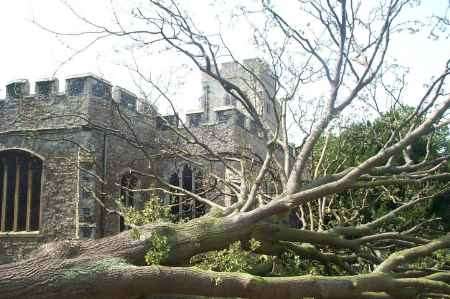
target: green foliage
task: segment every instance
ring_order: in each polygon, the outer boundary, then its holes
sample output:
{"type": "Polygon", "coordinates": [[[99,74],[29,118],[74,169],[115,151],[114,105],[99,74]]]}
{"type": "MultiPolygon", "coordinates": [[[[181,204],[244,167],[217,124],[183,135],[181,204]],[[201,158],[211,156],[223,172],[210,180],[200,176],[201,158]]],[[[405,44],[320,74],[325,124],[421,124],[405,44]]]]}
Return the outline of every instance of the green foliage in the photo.
{"type": "Polygon", "coordinates": [[[218,251],[212,251],[207,253],[194,256],[191,260],[191,264],[203,269],[208,270],[226,272],[241,272],[256,273],[258,266],[267,262],[267,256],[261,255],[257,255],[255,252],[261,245],[259,241],[251,239],[248,244],[248,250],[244,249],[240,241],[234,242],[226,249],[218,251]]]}
{"type": "Polygon", "coordinates": [[[447,249],[442,249],[434,252],[429,256],[424,257],[420,259],[416,262],[414,264],[415,267],[420,268],[431,269],[429,268],[438,269],[448,269],[449,266],[450,268],[450,249],[446,248],[447,249]]]}
{"type": "Polygon", "coordinates": [[[168,239],[167,237],[159,235],[160,234],[153,234],[149,239],[151,249],[147,252],[145,256],[145,260],[148,265],[155,265],[159,264],[165,259],[169,256],[170,250],[168,239]]]}
{"type": "MultiPolygon", "coordinates": [[[[122,210],[124,214],[125,223],[129,225],[140,226],[161,221],[171,221],[171,216],[170,209],[166,206],[161,205],[159,199],[155,197],[150,197],[145,203],[142,209],[122,207],[122,210]]],[[[160,264],[165,259],[168,257],[170,250],[168,239],[167,237],[157,234],[153,234],[148,240],[151,249],[145,254],[145,260],[148,265],[160,264]]],[[[134,239],[140,239],[141,233],[139,229],[134,226],[130,231],[131,237],[134,239]]]]}
{"type": "MultiPolygon", "coordinates": [[[[394,143],[407,134],[411,123],[421,123],[425,117],[417,117],[406,123],[415,108],[409,107],[402,107],[396,110],[389,111],[384,115],[372,121],[351,124],[339,132],[334,132],[327,138],[323,137],[313,150],[312,170],[315,170],[325,146],[326,148],[317,175],[321,176],[342,171],[350,167],[354,167],[377,153],[390,139],[392,132],[397,132],[390,144],[394,143]]],[[[335,211],[349,219],[353,219],[353,224],[366,223],[386,213],[419,195],[431,194],[440,190],[442,184],[436,182],[420,184],[421,185],[393,185],[351,190],[333,195],[333,205],[326,212],[325,226],[329,228],[341,224],[343,219],[338,219],[333,212],[335,211]],[[357,217],[353,218],[357,210],[357,217]]],[[[389,225],[399,227],[407,227],[413,223],[439,213],[439,209],[429,209],[430,203],[425,202],[403,212],[402,217],[395,218],[389,225]]],[[[441,129],[435,132],[430,136],[429,151],[429,161],[448,152],[449,144],[448,130],[441,129]]],[[[408,151],[412,160],[416,163],[425,158],[427,150],[428,137],[422,137],[415,141],[408,151]]],[[[400,165],[405,163],[403,156],[400,152],[392,161],[392,165],[400,165]]]]}
{"type": "Polygon", "coordinates": [[[130,208],[122,208],[125,215],[125,222],[136,226],[140,226],[145,224],[152,223],[160,221],[169,221],[171,218],[170,209],[166,206],[161,205],[158,198],[153,197],[146,201],[142,209],[130,208]]]}
{"type": "MultiPolygon", "coordinates": [[[[332,134],[329,138],[323,168],[327,168],[329,173],[334,171],[338,172],[352,166],[355,166],[377,153],[386,143],[390,138],[393,131],[397,131],[393,142],[398,141],[401,136],[405,136],[409,129],[411,122],[417,124],[423,121],[425,117],[420,117],[406,123],[407,119],[414,110],[414,107],[403,107],[399,109],[390,111],[384,115],[372,121],[353,123],[339,132],[332,134]]],[[[431,136],[430,151],[430,159],[448,150],[449,143],[447,130],[443,129],[437,131],[431,136]]],[[[411,146],[410,154],[412,159],[417,162],[425,156],[426,152],[427,138],[423,137],[415,141],[411,146]]],[[[313,166],[317,163],[323,148],[326,142],[326,138],[322,137],[317,144],[313,153],[313,166]]],[[[400,164],[405,163],[401,154],[394,159],[394,164],[400,164]]]]}
{"type": "Polygon", "coordinates": [[[272,274],[276,276],[285,276],[310,275],[318,275],[324,273],[324,269],[323,265],[313,260],[303,259],[291,251],[287,251],[282,254],[278,260],[277,266],[274,270],[272,274]]]}

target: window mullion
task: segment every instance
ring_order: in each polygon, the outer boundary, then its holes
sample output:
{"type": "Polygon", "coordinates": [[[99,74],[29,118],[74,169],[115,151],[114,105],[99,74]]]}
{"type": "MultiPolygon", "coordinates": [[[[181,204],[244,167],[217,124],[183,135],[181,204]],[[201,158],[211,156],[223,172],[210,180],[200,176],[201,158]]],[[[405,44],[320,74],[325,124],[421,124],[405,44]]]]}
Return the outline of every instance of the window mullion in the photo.
{"type": "Polygon", "coordinates": [[[31,217],[31,211],[32,191],[32,162],[31,159],[28,163],[27,178],[27,201],[26,220],[26,231],[30,231],[31,217]]]}
{"type": "Polygon", "coordinates": [[[13,227],[13,231],[17,231],[18,227],[19,207],[19,193],[20,187],[19,189],[20,181],[20,169],[19,158],[16,158],[16,174],[15,181],[14,200],[14,216],[13,227]]]}

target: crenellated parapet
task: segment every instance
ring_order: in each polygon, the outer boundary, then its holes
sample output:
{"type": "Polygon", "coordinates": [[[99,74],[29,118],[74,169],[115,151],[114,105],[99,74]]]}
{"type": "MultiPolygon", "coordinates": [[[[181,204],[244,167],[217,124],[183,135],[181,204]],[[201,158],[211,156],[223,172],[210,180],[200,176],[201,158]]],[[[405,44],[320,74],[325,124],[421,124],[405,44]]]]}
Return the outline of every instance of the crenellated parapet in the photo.
{"type": "Polygon", "coordinates": [[[92,98],[109,100],[113,100],[123,108],[128,110],[145,114],[153,114],[155,110],[152,105],[141,99],[132,92],[120,86],[113,86],[111,82],[103,78],[92,73],[75,75],[65,78],[65,90],[61,92],[58,78],[45,78],[35,81],[33,89],[28,79],[19,79],[9,82],[6,86],[6,98],[3,100],[13,100],[24,99],[40,101],[52,100],[64,98],[71,100],[82,98],[92,98]],[[32,89],[35,93],[30,93],[32,89]]]}
{"type": "Polygon", "coordinates": [[[18,79],[8,83],[6,86],[6,94],[7,98],[19,98],[27,96],[29,96],[30,92],[30,85],[28,80],[26,79],[18,79]]]}

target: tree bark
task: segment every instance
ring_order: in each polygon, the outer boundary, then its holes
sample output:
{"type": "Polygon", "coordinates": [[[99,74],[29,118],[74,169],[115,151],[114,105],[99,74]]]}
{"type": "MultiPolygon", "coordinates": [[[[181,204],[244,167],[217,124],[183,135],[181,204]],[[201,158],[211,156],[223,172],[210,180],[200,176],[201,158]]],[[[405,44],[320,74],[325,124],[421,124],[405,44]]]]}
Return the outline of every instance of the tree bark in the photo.
{"type": "MultiPolygon", "coordinates": [[[[162,223],[143,226],[140,230],[140,238],[136,241],[129,231],[110,237],[91,241],[63,241],[45,245],[30,258],[19,262],[0,266],[0,299],[12,298],[55,299],[65,298],[108,299],[138,298],[158,294],[177,294],[225,297],[260,298],[300,298],[304,297],[325,298],[413,298],[420,291],[428,290],[450,295],[450,287],[441,276],[434,276],[415,278],[399,278],[391,273],[377,273],[335,277],[318,276],[276,277],[262,277],[241,273],[226,273],[207,271],[192,267],[143,266],[145,254],[151,249],[150,238],[156,234],[167,238],[170,251],[167,259],[162,262],[166,265],[181,266],[192,256],[198,253],[225,248],[233,241],[259,236],[268,239],[280,234],[299,240],[303,237],[308,241],[314,240],[314,236],[309,233],[292,236],[294,232],[289,230],[287,234],[278,233],[272,224],[249,225],[240,214],[233,217],[218,218],[209,216],[202,217],[183,224],[162,223]]],[[[435,242],[441,247],[447,245],[450,235],[435,242]]],[[[330,246],[342,246],[334,243],[336,238],[333,234],[330,238],[330,246]]],[[[416,250],[421,253],[424,247],[418,246],[416,250]]],[[[325,240],[327,234],[319,233],[321,237],[325,240]]],[[[409,249],[407,255],[412,256],[413,249],[409,249]]]]}

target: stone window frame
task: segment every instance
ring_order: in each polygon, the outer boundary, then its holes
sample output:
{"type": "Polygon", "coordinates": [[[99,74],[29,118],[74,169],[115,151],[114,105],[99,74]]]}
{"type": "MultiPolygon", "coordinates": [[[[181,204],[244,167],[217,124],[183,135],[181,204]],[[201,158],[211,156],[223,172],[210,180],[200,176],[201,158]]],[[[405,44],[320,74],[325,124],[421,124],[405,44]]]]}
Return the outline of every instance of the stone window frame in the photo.
{"type": "MultiPolygon", "coordinates": [[[[168,199],[165,203],[170,206],[171,213],[177,220],[186,219],[191,219],[199,217],[205,214],[205,209],[204,204],[193,198],[187,197],[186,196],[187,200],[180,200],[180,197],[175,195],[169,195],[168,199]],[[190,203],[191,207],[190,211],[185,209],[185,205],[188,200],[193,201],[190,203]],[[192,209],[192,205],[194,205],[195,209],[192,209]],[[186,210],[190,213],[185,213],[186,210]]],[[[188,163],[183,163],[180,165],[176,166],[174,170],[169,174],[167,178],[167,182],[172,185],[185,188],[191,186],[185,190],[187,190],[195,193],[199,189],[198,178],[204,175],[201,170],[193,166],[188,163]],[[184,174],[186,169],[190,169],[190,175],[184,174]],[[191,182],[186,182],[185,179],[190,176],[191,178],[191,182]],[[175,179],[178,182],[174,182],[175,179]]],[[[176,190],[171,190],[174,192],[179,192],[176,190]]]]}
{"type": "Polygon", "coordinates": [[[0,161],[1,165],[0,169],[3,173],[0,176],[0,236],[17,235],[23,236],[40,234],[40,230],[42,227],[42,210],[43,206],[42,199],[45,174],[45,159],[41,156],[30,150],[19,148],[6,148],[0,150],[0,161]],[[8,194],[8,187],[5,190],[4,186],[9,184],[8,179],[10,175],[8,171],[9,164],[5,163],[6,159],[5,154],[11,153],[16,158],[14,176],[14,183],[9,186],[13,186],[12,195],[8,194]],[[13,213],[12,228],[7,228],[7,198],[10,196],[13,202],[12,213],[13,213]],[[25,201],[25,212],[20,210],[21,200],[23,205],[25,201]],[[18,164],[19,159],[23,159],[27,164],[18,164]],[[32,163],[38,163],[38,168],[34,169],[32,167],[32,163]],[[34,201],[38,203],[37,208],[33,208],[32,203],[34,201]],[[19,218],[25,218],[25,223],[19,223],[19,218]],[[26,185],[26,192],[22,196],[23,189],[26,185]],[[37,193],[38,200],[32,196],[37,193]],[[37,169],[37,174],[32,174],[37,169]],[[27,170],[24,175],[22,170],[27,170]]]}
{"type": "MultiPolygon", "coordinates": [[[[135,173],[130,168],[128,170],[121,172],[119,176],[120,182],[119,199],[121,203],[124,208],[136,208],[138,205],[139,198],[130,190],[134,190],[131,187],[135,189],[139,189],[141,185],[141,181],[135,173]],[[125,177],[131,178],[135,180],[135,184],[132,186],[128,183],[130,182],[129,178],[126,186],[123,185],[125,177]]],[[[118,215],[119,219],[119,233],[130,228],[125,224],[125,220],[123,216],[118,215]]]]}

